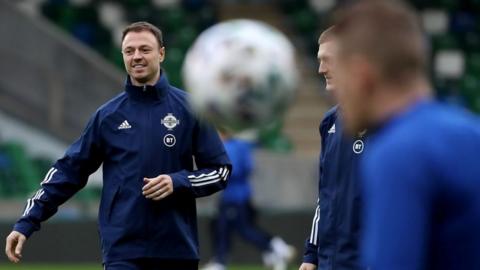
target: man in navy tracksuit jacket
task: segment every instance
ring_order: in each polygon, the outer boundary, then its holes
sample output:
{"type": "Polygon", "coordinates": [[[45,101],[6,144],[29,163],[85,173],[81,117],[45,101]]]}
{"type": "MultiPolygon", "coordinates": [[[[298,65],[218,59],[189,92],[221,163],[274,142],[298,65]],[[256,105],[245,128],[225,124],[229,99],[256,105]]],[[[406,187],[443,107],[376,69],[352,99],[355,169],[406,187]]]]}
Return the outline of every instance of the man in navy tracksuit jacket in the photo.
{"type": "Polygon", "coordinates": [[[319,199],[313,222],[311,231],[305,246],[304,262],[317,265],[319,269],[361,269],[359,262],[359,244],[361,200],[360,195],[360,182],[356,173],[359,160],[365,147],[362,133],[353,138],[347,136],[343,130],[343,125],[338,114],[338,106],[327,112],[320,126],[321,141],[322,149],[320,157],[319,174],[319,199]]]}
{"type": "MultiPolygon", "coordinates": [[[[305,252],[300,270],[312,270],[316,269],[327,270],[335,269],[342,270],[365,269],[360,266],[359,253],[360,213],[361,209],[360,184],[357,175],[357,164],[364,151],[365,145],[363,136],[365,132],[352,136],[345,134],[342,121],[339,115],[340,111],[339,107],[335,106],[325,114],[319,128],[321,139],[321,150],[319,166],[319,198],[310,234],[305,244],[305,252]]],[[[337,42],[333,35],[334,27],[331,27],[322,33],[319,39],[318,59],[320,63],[319,72],[326,78],[326,90],[331,91],[337,91],[334,80],[335,76],[332,71],[332,65],[335,59],[335,52],[337,48],[337,42]]]]}
{"type": "Polygon", "coordinates": [[[81,136],[52,167],[41,184],[41,189],[29,200],[21,218],[14,226],[14,230],[7,240],[7,254],[12,261],[18,262],[25,237],[40,229],[40,223],[53,215],[59,206],[71,197],[86,184],[89,176],[103,164],[103,188],[99,214],[99,228],[103,258],[106,269],[142,269],[146,270],[197,269],[199,258],[195,198],[209,195],[224,188],[231,169],[230,163],[220,139],[215,129],[197,119],[188,106],[186,93],[170,85],[159,66],[164,52],[160,48],[160,59],[156,54],[155,43],[162,44],[155,34],[157,28],[147,23],[137,23],[129,27],[124,34],[123,49],[124,58],[129,75],[126,80],[125,91],[102,106],[93,115],[81,136]],[[149,82],[141,85],[144,74],[152,75],[149,82]]]}

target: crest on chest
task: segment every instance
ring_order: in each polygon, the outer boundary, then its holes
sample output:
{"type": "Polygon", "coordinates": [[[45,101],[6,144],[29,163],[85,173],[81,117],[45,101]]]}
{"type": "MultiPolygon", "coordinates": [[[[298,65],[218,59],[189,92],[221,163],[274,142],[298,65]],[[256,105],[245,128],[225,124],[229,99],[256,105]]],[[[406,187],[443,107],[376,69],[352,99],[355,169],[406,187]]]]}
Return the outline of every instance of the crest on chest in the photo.
{"type": "Polygon", "coordinates": [[[173,130],[176,126],[180,124],[180,120],[177,119],[173,114],[174,113],[169,113],[161,120],[161,124],[162,124],[169,130],[173,130]]]}

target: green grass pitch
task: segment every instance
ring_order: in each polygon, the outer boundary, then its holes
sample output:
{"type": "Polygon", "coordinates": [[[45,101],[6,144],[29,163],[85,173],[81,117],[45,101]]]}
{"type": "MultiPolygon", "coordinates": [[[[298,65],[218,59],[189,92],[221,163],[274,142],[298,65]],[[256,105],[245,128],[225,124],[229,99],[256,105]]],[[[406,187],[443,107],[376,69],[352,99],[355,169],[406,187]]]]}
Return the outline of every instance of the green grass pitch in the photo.
{"type": "MultiPolygon", "coordinates": [[[[102,270],[102,267],[98,265],[62,265],[58,264],[54,265],[38,264],[20,264],[16,265],[10,264],[0,264],[0,269],[3,270],[102,270]]],[[[228,268],[231,270],[261,270],[266,269],[259,266],[233,266],[228,268]]],[[[295,268],[290,268],[293,269],[295,268]]]]}

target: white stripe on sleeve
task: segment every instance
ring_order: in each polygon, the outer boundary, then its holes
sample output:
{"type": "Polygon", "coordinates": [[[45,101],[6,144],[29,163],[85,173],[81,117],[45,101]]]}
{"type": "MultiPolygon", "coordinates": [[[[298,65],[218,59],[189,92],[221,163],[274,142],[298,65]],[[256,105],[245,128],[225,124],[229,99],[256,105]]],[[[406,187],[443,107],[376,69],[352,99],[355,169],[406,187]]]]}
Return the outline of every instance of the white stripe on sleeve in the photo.
{"type": "Polygon", "coordinates": [[[314,245],[317,245],[318,231],[318,225],[320,217],[320,207],[318,204],[315,213],[315,215],[312,222],[312,227],[311,231],[310,238],[309,242],[314,245]]]}
{"type": "Polygon", "coordinates": [[[197,176],[193,175],[189,175],[188,177],[193,187],[196,187],[214,183],[219,181],[221,180],[225,181],[229,171],[226,166],[222,167],[218,170],[219,171],[215,170],[209,173],[204,173],[197,176]]]}
{"type": "MultiPolygon", "coordinates": [[[[40,189],[35,193],[36,194],[27,200],[27,204],[24,211],[23,216],[25,216],[29,214],[31,210],[34,206],[36,200],[39,200],[44,193],[45,193],[43,189],[40,189]]],[[[50,182],[57,170],[56,168],[52,167],[47,173],[44,178],[40,185],[46,184],[46,183],[50,182]]]]}

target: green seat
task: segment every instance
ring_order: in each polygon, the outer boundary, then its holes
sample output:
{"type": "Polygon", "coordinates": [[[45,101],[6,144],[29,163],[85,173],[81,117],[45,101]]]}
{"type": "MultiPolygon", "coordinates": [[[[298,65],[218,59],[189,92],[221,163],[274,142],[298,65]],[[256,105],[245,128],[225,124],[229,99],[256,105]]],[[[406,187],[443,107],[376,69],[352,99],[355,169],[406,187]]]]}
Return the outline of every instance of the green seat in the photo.
{"type": "Polygon", "coordinates": [[[133,9],[138,8],[149,5],[150,4],[150,0],[120,0],[119,2],[127,8],[129,9],[133,9]]]}
{"type": "Polygon", "coordinates": [[[467,73],[476,74],[480,75],[480,53],[471,53],[473,54],[469,54],[466,58],[466,67],[467,73]]]}
{"type": "Polygon", "coordinates": [[[74,28],[74,26],[78,21],[79,13],[77,9],[72,6],[66,5],[60,9],[60,13],[57,21],[56,21],[59,26],[63,29],[69,32],[74,28]]]}
{"type": "Polygon", "coordinates": [[[12,194],[14,194],[16,189],[14,185],[16,181],[13,181],[14,178],[12,174],[12,170],[9,158],[2,152],[2,164],[0,168],[0,197],[6,198],[7,197],[11,197],[12,194]]]}
{"type": "Polygon", "coordinates": [[[436,6],[448,10],[456,10],[460,7],[460,3],[463,1],[453,0],[437,0],[436,2],[436,6]]]}
{"type": "Polygon", "coordinates": [[[182,9],[178,8],[171,8],[169,9],[164,9],[160,11],[160,16],[162,16],[162,25],[158,25],[162,28],[165,28],[165,31],[169,33],[176,33],[181,30],[184,26],[188,24],[187,21],[185,12],[182,9]]]}
{"type": "Polygon", "coordinates": [[[111,45],[108,51],[108,55],[107,57],[109,61],[121,70],[124,70],[125,68],[123,60],[123,56],[121,52],[121,49],[115,46],[116,45],[111,45]]]}
{"type": "Polygon", "coordinates": [[[477,51],[480,47],[480,34],[476,32],[467,32],[469,33],[465,33],[463,37],[464,48],[468,51],[477,51]]]}
{"type": "Polygon", "coordinates": [[[293,151],[293,145],[291,141],[287,136],[282,133],[283,126],[283,122],[278,119],[271,124],[263,128],[259,132],[258,139],[261,146],[269,150],[280,153],[287,153],[293,151]]]}
{"type": "Polygon", "coordinates": [[[459,48],[459,42],[455,36],[448,34],[443,34],[445,35],[440,35],[432,37],[432,45],[433,51],[455,49],[459,48]]]}
{"type": "Polygon", "coordinates": [[[461,84],[461,90],[462,96],[464,96],[468,103],[469,107],[473,110],[477,112],[480,112],[480,74],[478,73],[467,73],[463,78],[461,84]]]}
{"type": "Polygon", "coordinates": [[[193,27],[189,26],[184,26],[178,33],[176,37],[176,46],[177,46],[184,52],[188,50],[195,40],[198,35],[198,34],[197,30],[193,27]]]}
{"type": "Polygon", "coordinates": [[[318,28],[318,20],[317,16],[315,12],[309,8],[305,8],[297,11],[292,14],[293,21],[295,26],[300,32],[304,34],[308,34],[314,32],[315,32],[316,28],[318,28]]]}
{"type": "Polygon", "coordinates": [[[42,174],[36,167],[32,161],[28,156],[22,144],[14,142],[8,142],[1,145],[1,150],[9,157],[12,162],[12,174],[13,178],[10,183],[15,189],[15,194],[18,195],[27,194],[39,188],[39,185],[42,180],[42,174]]]}
{"type": "Polygon", "coordinates": [[[165,71],[169,79],[170,83],[178,87],[183,88],[183,83],[181,73],[184,57],[184,53],[180,48],[176,47],[171,47],[166,50],[166,60],[162,63],[162,67],[165,71]]]}

